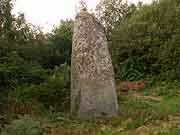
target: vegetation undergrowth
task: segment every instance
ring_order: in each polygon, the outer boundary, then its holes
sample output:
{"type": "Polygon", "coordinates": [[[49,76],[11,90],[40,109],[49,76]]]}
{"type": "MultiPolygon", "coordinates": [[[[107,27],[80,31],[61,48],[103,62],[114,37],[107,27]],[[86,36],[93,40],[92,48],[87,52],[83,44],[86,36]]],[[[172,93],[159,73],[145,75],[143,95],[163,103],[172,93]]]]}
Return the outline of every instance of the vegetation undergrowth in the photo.
{"type": "MultiPolygon", "coordinates": [[[[159,85],[155,85],[148,88],[143,89],[136,91],[131,91],[127,93],[119,93],[119,116],[111,119],[103,119],[105,120],[100,119],[83,121],[77,120],[73,120],[67,115],[63,113],[59,112],[50,112],[45,115],[41,115],[38,120],[41,124],[40,128],[43,132],[43,133],[48,135],[51,134],[60,135],[58,134],[65,135],[81,135],[85,134],[90,135],[128,135],[132,134],[137,135],[141,132],[145,132],[146,134],[157,135],[171,135],[178,134],[180,129],[179,125],[180,123],[180,95],[178,95],[179,88],[177,84],[180,84],[175,81],[174,83],[166,83],[166,84],[159,82],[159,85]],[[172,91],[171,97],[167,95],[163,93],[164,89],[160,88],[162,87],[167,88],[171,94],[172,91]],[[150,97],[154,97],[161,98],[161,100],[156,100],[145,98],[146,96],[150,97]],[[157,89],[162,94],[156,94],[157,89]],[[174,91],[176,91],[177,95],[174,94],[174,91]],[[135,96],[139,94],[142,96],[135,96]],[[176,87],[173,87],[175,83],[176,87]]],[[[24,119],[22,116],[17,119],[24,119]]],[[[32,114],[31,117],[35,117],[32,114]]]]}
{"type": "Polygon", "coordinates": [[[180,44],[180,4],[179,0],[157,0],[148,5],[140,3],[136,5],[129,5],[119,0],[111,0],[113,1],[102,0],[98,6],[97,11],[100,22],[104,24],[107,35],[109,47],[112,57],[115,73],[116,82],[120,82],[127,81],[131,82],[140,80],[147,81],[148,86],[140,89],[124,92],[118,91],[119,113],[117,117],[109,119],[97,119],[85,121],[71,119],[69,115],[70,97],[70,78],[73,20],[61,21],[59,26],[55,27],[51,33],[43,33],[41,29],[27,22],[23,13],[15,16],[12,13],[14,1],[10,0],[0,0],[0,135],[85,135],[142,135],[180,135],[180,44]]]}

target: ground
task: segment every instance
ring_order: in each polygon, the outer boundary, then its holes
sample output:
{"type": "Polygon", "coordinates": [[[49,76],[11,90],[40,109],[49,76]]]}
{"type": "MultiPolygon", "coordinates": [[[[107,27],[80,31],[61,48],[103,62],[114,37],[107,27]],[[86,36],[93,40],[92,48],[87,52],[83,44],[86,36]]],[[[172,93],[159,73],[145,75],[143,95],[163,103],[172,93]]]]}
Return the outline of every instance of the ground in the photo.
{"type": "Polygon", "coordinates": [[[118,92],[119,98],[118,97],[119,102],[119,116],[111,119],[101,120],[82,121],[76,120],[70,120],[67,118],[62,119],[61,116],[53,121],[47,121],[43,123],[46,123],[43,128],[44,128],[47,134],[54,135],[180,135],[180,86],[178,82],[168,84],[166,83],[161,83],[160,86],[158,85],[151,87],[138,90],[129,91],[128,93],[118,92]]]}
{"type": "Polygon", "coordinates": [[[100,119],[85,121],[77,120],[73,120],[69,118],[67,114],[59,113],[53,113],[43,117],[33,118],[35,121],[39,121],[41,123],[40,125],[43,130],[43,135],[180,135],[180,83],[177,81],[173,82],[162,82],[151,85],[151,84],[145,87],[139,89],[124,91],[126,92],[118,91],[119,111],[119,116],[109,119],[100,119]]]}

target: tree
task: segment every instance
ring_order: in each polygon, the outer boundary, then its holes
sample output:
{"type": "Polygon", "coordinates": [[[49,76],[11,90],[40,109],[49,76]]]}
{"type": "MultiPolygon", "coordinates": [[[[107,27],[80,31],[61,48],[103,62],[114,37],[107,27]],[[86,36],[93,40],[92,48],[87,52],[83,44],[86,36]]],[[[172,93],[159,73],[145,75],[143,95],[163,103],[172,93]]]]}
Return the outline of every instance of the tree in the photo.
{"type": "Polygon", "coordinates": [[[124,17],[128,15],[129,15],[130,10],[132,12],[129,7],[127,3],[123,3],[123,1],[121,0],[101,0],[99,4],[97,6],[96,11],[96,15],[97,17],[104,26],[105,26],[107,35],[108,37],[109,38],[115,25],[119,24],[124,17]]]}
{"type": "Polygon", "coordinates": [[[56,49],[56,51],[57,49],[62,57],[62,62],[60,63],[68,63],[70,65],[71,58],[72,42],[73,30],[73,26],[74,22],[71,20],[67,20],[65,21],[61,20],[60,25],[56,27],[53,31],[52,35],[50,36],[50,40],[54,45],[56,49]]]}
{"type": "Polygon", "coordinates": [[[61,24],[57,27],[54,30],[51,34],[44,34],[39,27],[37,27],[27,22],[23,13],[21,13],[17,16],[14,16],[11,11],[12,11],[14,2],[13,0],[0,0],[0,100],[0,105],[14,96],[19,100],[23,99],[27,100],[27,96],[34,99],[34,97],[40,102],[49,106],[55,106],[58,104],[64,104],[65,99],[68,95],[70,87],[69,82],[69,71],[68,69],[70,64],[71,52],[72,35],[73,21],[70,20],[66,21],[61,21],[61,24]],[[61,68],[63,64],[66,67],[61,68]],[[34,96],[33,93],[36,91],[37,92],[34,96]],[[67,73],[65,70],[62,69],[67,69],[67,73]],[[58,98],[59,102],[56,102],[58,98]],[[68,63],[69,65],[65,64],[68,63]],[[41,94],[38,93],[41,92],[41,94]]]}
{"type": "Polygon", "coordinates": [[[13,3],[12,0],[0,0],[0,38],[7,36],[10,38],[10,35],[12,34],[10,34],[13,23],[12,24],[13,20],[13,17],[11,13],[12,7],[13,7],[13,3]]]}
{"type": "MultiPolygon", "coordinates": [[[[136,76],[132,78],[138,78],[141,74],[152,75],[162,74],[170,76],[175,79],[180,78],[176,75],[180,72],[179,70],[180,52],[179,42],[180,28],[179,20],[180,22],[180,9],[179,11],[180,3],[178,0],[161,0],[159,1],[155,1],[150,5],[138,5],[134,13],[130,17],[123,20],[120,24],[115,26],[112,33],[112,46],[111,44],[113,58],[113,62],[115,66],[116,74],[118,79],[129,79],[129,77],[127,78],[122,77],[124,74],[129,75],[131,74],[136,76]],[[129,71],[130,67],[133,70],[129,71]]],[[[166,77],[163,78],[167,79],[166,77]]]]}

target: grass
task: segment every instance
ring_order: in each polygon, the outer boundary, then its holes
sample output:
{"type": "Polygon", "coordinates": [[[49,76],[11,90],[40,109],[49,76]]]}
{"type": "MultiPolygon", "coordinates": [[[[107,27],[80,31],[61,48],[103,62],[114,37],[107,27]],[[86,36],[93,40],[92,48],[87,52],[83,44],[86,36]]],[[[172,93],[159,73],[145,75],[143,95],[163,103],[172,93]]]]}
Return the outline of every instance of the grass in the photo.
{"type": "Polygon", "coordinates": [[[180,133],[180,129],[171,129],[173,130],[161,131],[157,134],[159,135],[179,135],[180,133]]]}
{"type": "Polygon", "coordinates": [[[38,121],[40,121],[45,135],[133,135],[176,135],[180,135],[180,94],[179,96],[180,89],[180,83],[176,81],[172,83],[166,83],[162,82],[157,85],[154,85],[148,88],[137,91],[132,91],[128,93],[119,93],[118,96],[119,104],[120,108],[118,117],[110,119],[98,120],[99,119],[86,121],[74,120],[69,119],[67,116],[60,113],[52,113],[50,117],[43,117],[38,121]],[[162,100],[151,100],[154,98],[143,98],[148,96],[149,97],[159,98],[162,100]],[[139,96],[134,96],[138,94],[139,96]]]}

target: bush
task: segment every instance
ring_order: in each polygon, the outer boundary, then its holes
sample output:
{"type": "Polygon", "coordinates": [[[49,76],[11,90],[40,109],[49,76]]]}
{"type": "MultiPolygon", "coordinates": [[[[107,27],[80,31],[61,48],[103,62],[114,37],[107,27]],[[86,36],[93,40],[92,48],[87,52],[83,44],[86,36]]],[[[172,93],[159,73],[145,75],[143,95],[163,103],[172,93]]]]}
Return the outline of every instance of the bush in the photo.
{"type": "Polygon", "coordinates": [[[121,80],[131,80],[131,81],[135,80],[139,80],[145,76],[146,68],[144,62],[142,58],[135,57],[131,57],[129,58],[125,61],[120,64],[120,68],[121,69],[117,70],[116,77],[116,79],[121,80]]]}
{"type": "Polygon", "coordinates": [[[24,117],[18,120],[15,120],[8,126],[2,131],[1,135],[43,135],[43,134],[42,130],[40,126],[40,122],[35,121],[32,119],[26,116],[27,117],[24,117]]]}
{"type": "Polygon", "coordinates": [[[97,134],[98,135],[113,135],[113,133],[112,129],[102,129],[104,130],[97,134]]]}
{"type": "Polygon", "coordinates": [[[69,98],[69,88],[70,84],[69,73],[68,66],[65,68],[58,68],[55,66],[59,66],[62,64],[67,63],[70,65],[70,60],[73,31],[73,20],[61,21],[60,25],[54,29],[51,33],[44,34],[39,28],[27,22],[23,13],[16,16],[12,14],[13,5],[16,3],[12,0],[0,0],[0,9],[0,18],[2,18],[0,22],[0,113],[1,111],[2,105],[10,104],[14,107],[19,111],[14,110],[14,112],[19,112],[23,109],[22,113],[27,112],[31,109],[36,105],[31,106],[30,102],[33,101],[32,105],[35,102],[45,105],[50,108],[51,104],[54,107],[63,108],[62,106],[67,103],[67,98],[69,98]]]}
{"type": "Polygon", "coordinates": [[[48,70],[43,69],[40,65],[31,64],[26,62],[21,58],[18,56],[16,52],[11,52],[7,58],[6,57],[6,61],[4,58],[4,61],[0,63],[0,87],[9,88],[13,88],[17,86],[17,85],[21,85],[26,83],[27,84],[33,83],[38,84],[42,82],[47,78],[48,74],[48,70]]]}
{"type": "Polygon", "coordinates": [[[161,74],[161,78],[168,80],[179,80],[180,58],[180,45],[179,47],[180,39],[180,26],[178,22],[180,21],[180,4],[178,0],[161,0],[159,1],[155,1],[150,5],[139,5],[136,10],[129,18],[125,18],[120,24],[114,27],[112,35],[111,50],[116,73],[120,73],[123,74],[122,79],[128,79],[137,78],[133,76],[144,77],[139,73],[142,73],[146,75],[152,75],[156,76],[161,74]],[[119,63],[129,63],[133,57],[142,58],[143,60],[140,72],[136,72],[140,70],[135,67],[140,65],[136,65],[128,70],[132,69],[135,75],[132,75],[132,70],[130,73],[127,69],[124,76],[124,68],[121,68],[122,65],[119,63]],[[143,67],[147,67],[146,68],[143,73],[143,67]]]}
{"type": "Polygon", "coordinates": [[[10,116],[14,116],[23,115],[27,114],[33,117],[37,117],[41,116],[46,115],[47,111],[43,104],[38,101],[34,99],[23,100],[15,98],[9,98],[7,102],[4,106],[3,110],[4,112],[5,113],[10,116]]]}
{"type": "Polygon", "coordinates": [[[12,97],[16,98],[23,101],[29,99],[34,99],[44,104],[47,108],[52,107],[56,110],[61,110],[68,106],[69,105],[70,89],[70,77],[69,68],[67,65],[63,65],[59,67],[56,67],[51,76],[44,82],[38,85],[34,84],[30,85],[31,86],[26,85],[24,86],[20,86],[14,90],[9,93],[9,96],[12,97]]]}

